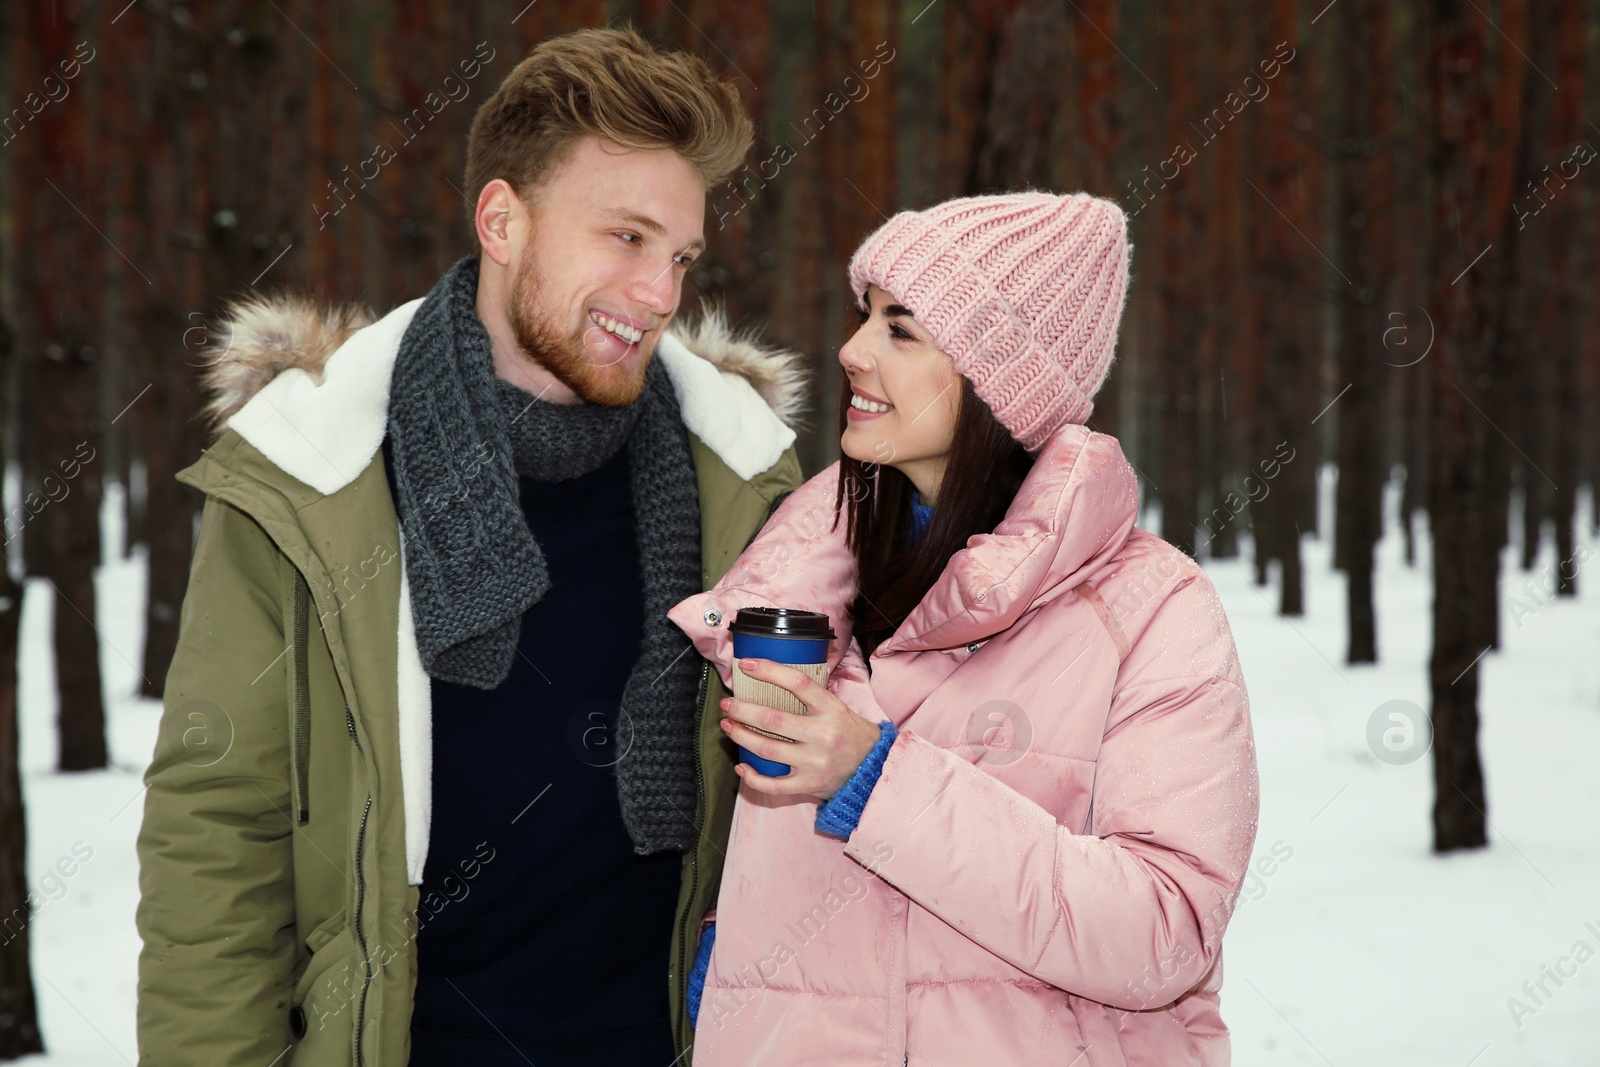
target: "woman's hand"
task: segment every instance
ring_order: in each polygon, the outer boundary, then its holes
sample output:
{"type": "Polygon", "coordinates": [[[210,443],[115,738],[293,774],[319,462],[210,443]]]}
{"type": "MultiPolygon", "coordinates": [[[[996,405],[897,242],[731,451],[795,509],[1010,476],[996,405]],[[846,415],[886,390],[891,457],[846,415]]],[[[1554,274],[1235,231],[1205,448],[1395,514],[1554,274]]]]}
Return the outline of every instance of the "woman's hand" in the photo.
{"type": "Polygon", "coordinates": [[[737,744],[759,756],[791,766],[791,773],[780,778],[763,775],[742,762],[734,768],[747,785],[759,792],[774,796],[807,795],[826,800],[834,795],[854,773],[882,735],[878,726],[856,715],[844,702],[807,674],[791,666],[763,659],[742,659],[738,665],[747,676],[782,687],[795,695],[809,711],[805,716],[731,697],[723,699],[721,728],[737,744]],[[772,739],[752,731],[751,727],[794,739],[790,742],[772,739]]]}

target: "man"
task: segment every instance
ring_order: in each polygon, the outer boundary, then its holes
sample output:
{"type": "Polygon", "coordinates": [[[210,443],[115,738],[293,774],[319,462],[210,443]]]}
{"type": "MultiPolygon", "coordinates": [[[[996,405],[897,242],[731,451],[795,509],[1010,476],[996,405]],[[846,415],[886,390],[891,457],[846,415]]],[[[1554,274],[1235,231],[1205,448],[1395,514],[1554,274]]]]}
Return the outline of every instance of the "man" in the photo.
{"type": "Polygon", "coordinates": [[[682,339],[665,332],[679,304],[683,275],[702,249],[706,190],[741,163],[752,133],[734,92],[691,56],[659,52],[630,31],[584,31],[542,43],[475,116],[466,165],[479,253],[456,264],[429,294],[375,321],[294,301],[255,301],[237,309],[210,377],[221,438],[180,478],[207,494],[141,829],[140,1062],[153,1065],[670,1064],[692,1037],[682,991],[702,921],[716,898],[736,782],[716,711],[722,684],[667,621],[666,609],[717,581],[801,475],[792,442],[804,379],[793,358],[732,340],[715,317],[682,339]]]}

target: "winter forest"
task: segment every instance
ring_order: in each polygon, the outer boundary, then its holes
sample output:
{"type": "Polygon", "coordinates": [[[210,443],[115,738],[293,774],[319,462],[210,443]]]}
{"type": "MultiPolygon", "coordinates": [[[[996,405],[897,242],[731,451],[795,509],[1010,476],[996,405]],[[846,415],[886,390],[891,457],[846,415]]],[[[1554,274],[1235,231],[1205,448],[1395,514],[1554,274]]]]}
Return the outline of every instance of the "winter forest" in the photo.
{"type": "MultiPolygon", "coordinates": [[[[392,0],[29,0],[0,8],[0,444],[5,562],[0,589],[0,1057],[66,1065],[133,1063],[140,777],[155,742],[202,497],[173,478],[207,446],[200,383],[222,309],[252,291],[289,292],[383,311],[421,294],[473,244],[462,165],[473,111],[518,60],[549,34],[628,22],[657,43],[694,52],[738,88],[758,135],[745,167],[708,193],[705,254],[689,276],[683,314],[710,302],[769,342],[804,353],[814,371],[812,414],[799,442],[808,476],[838,458],[839,346],[855,326],[845,262],[860,240],[895,211],[979,192],[1040,188],[1113,197],[1132,219],[1132,282],[1116,360],[1089,425],[1118,439],[1140,475],[1142,525],[1201,561],[1223,596],[1240,645],[1260,759],[1262,817],[1250,879],[1229,932],[1225,1009],[1238,1064],[1592,1064],[1600,1053],[1600,741],[1600,610],[1590,564],[1600,546],[1600,176],[1600,2],[1584,0],[1198,0],[856,0],[392,0]]],[[[229,724],[197,718],[186,746],[226,750],[229,724]]]]}

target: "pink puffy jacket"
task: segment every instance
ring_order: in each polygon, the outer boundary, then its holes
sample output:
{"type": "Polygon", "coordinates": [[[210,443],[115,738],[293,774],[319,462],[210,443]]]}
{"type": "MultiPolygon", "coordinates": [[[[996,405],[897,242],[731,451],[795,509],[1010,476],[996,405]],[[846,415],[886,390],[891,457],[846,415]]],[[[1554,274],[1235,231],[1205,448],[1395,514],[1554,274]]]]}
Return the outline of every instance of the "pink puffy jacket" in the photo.
{"type": "Polygon", "coordinates": [[[1002,523],[955,554],[923,601],[873,656],[870,677],[849,629],[856,565],[833,521],[838,464],[805,483],[778,510],[721,583],[669,613],[729,682],[733,650],[728,625],[741,605],[786,606],[826,612],[834,622],[829,688],[867,720],[892,719],[901,730],[848,843],[815,831],[816,801],[739,793],[717,910],[717,934],[696,1027],[696,1067],[806,1065],[1221,1065],[1230,1062],[1229,1036],[1219,1013],[1222,936],[1244,877],[1258,823],[1258,780],[1244,683],[1225,613],[1209,579],[1187,555],[1136,526],[1136,478],[1115,439],[1069,424],[1047,442],[1002,523]]]}

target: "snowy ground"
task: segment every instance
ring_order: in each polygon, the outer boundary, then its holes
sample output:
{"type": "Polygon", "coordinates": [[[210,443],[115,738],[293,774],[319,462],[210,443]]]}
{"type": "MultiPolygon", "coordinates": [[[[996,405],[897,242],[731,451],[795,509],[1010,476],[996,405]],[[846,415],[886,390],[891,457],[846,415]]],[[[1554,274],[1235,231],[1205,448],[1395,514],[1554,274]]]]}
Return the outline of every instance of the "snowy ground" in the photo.
{"type": "MultiPolygon", "coordinates": [[[[1430,760],[1395,765],[1379,760],[1368,740],[1369,721],[1380,706],[1399,699],[1425,708],[1430,596],[1428,549],[1421,538],[1417,568],[1405,567],[1392,521],[1378,564],[1380,666],[1344,667],[1343,579],[1329,570],[1329,542],[1306,539],[1308,614],[1294,621],[1277,617],[1275,591],[1255,587],[1243,560],[1208,564],[1233,624],[1250,689],[1262,778],[1262,817],[1252,877],[1227,937],[1224,1015],[1233,1030],[1237,1065],[1327,1064],[1333,1067],[1538,1067],[1600,1063],[1600,840],[1600,591],[1600,566],[1584,573],[1576,602],[1549,602],[1550,581],[1536,577],[1530,597],[1520,571],[1507,569],[1502,648],[1481,660],[1490,848],[1442,859],[1429,854],[1430,760]]],[[[99,604],[114,770],[68,776],[56,774],[48,585],[29,583],[23,613],[22,734],[31,887],[48,902],[32,921],[34,968],[48,1055],[29,1062],[88,1067],[135,1062],[134,1009],[137,952],[135,835],[142,808],[140,773],[153,747],[160,707],[135,697],[141,646],[142,559],[119,560],[120,532],[111,523],[99,604]]],[[[1537,568],[1553,564],[1548,544],[1537,568]]]]}

